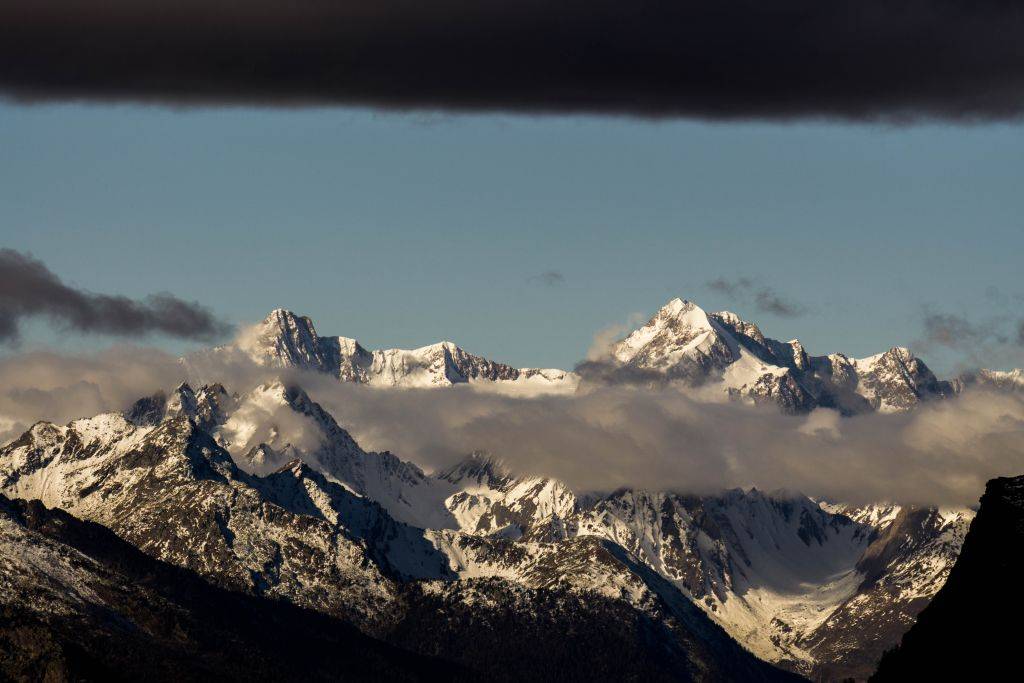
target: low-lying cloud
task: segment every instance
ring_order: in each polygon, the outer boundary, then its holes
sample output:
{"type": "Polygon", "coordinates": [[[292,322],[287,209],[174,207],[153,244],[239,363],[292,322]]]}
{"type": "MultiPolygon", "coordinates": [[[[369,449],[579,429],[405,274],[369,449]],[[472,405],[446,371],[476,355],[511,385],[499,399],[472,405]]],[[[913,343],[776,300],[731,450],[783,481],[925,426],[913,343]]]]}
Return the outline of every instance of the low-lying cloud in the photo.
{"type": "Polygon", "coordinates": [[[818,410],[806,416],[784,416],[775,407],[696,402],[672,389],[603,388],[580,396],[510,399],[462,389],[431,394],[382,392],[353,395],[350,388],[318,388],[315,394],[366,447],[389,450],[430,467],[443,467],[460,454],[481,448],[505,459],[516,471],[557,477],[579,490],[608,490],[632,487],[706,493],[737,486],[797,490],[813,496],[853,502],[886,500],[967,505],[975,503],[989,477],[1024,473],[1024,403],[1018,395],[971,392],[951,401],[935,402],[906,415],[873,415],[842,419],[832,411],[818,410]]]}
{"type": "Polygon", "coordinates": [[[61,328],[83,333],[95,333],[127,337],[161,334],[182,339],[209,341],[227,334],[231,329],[196,302],[188,302],[166,293],[154,294],[139,300],[126,297],[91,293],[67,285],[40,260],[11,249],[0,249],[0,344],[18,341],[20,322],[26,318],[45,317],[61,328]]]}
{"type": "Polygon", "coordinates": [[[602,114],[719,119],[971,120],[1018,119],[1024,111],[1024,55],[1019,46],[1024,24],[1019,4],[1010,0],[676,0],[668,3],[649,0],[443,0],[427,3],[402,0],[285,2],[281,0],[144,2],[133,0],[12,0],[0,5],[0,92],[19,100],[122,100],[173,105],[353,105],[398,109],[602,114]]]}
{"type": "Polygon", "coordinates": [[[172,388],[187,378],[186,370],[173,355],[155,349],[130,346],[118,346],[103,351],[77,355],[40,351],[11,354],[0,358],[0,440],[6,441],[22,432],[38,420],[60,423],[105,412],[123,410],[135,400],[158,390],[172,388]]]}
{"type": "MultiPolygon", "coordinates": [[[[301,385],[368,449],[389,450],[430,470],[446,467],[473,450],[482,449],[504,459],[517,472],[558,477],[579,491],[633,487],[707,493],[730,487],[751,485],[770,490],[782,488],[853,503],[883,500],[917,503],[973,505],[990,477],[1024,473],[1024,395],[970,390],[956,399],[930,402],[909,413],[841,418],[830,410],[817,410],[805,416],[786,416],[772,406],[700,402],[673,388],[601,387],[573,396],[510,397],[465,386],[432,390],[383,390],[342,383],[325,375],[287,372],[284,379],[301,385]]],[[[169,355],[153,350],[125,348],[110,352],[83,356],[20,354],[0,360],[0,439],[14,438],[38,418],[61,422],[107,410],[123,410],[136,398],[172,387],[187,375],[192,382],[223,381],[230,390],[241,392],[280,373],[234,357],[205,356],[185,367],[169,355]]]]}

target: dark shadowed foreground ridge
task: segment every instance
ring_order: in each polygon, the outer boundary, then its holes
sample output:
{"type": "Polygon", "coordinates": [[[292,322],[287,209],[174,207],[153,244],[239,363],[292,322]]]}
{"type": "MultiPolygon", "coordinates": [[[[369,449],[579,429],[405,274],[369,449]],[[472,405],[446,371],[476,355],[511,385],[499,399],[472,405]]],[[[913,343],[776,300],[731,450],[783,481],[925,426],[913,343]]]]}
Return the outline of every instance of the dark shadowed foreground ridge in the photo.
{"type": "Polygon", "coordinates": [[[961,553],[944,586],[919,616],[916,624],[904,635],[900,646],[884,656],[872,681],[941,680],[1004,680],[1019,664],[1020,630],[1018,621],[1024,612],[1024,594],[1018,586],[1024,561],[1024,476],[991,480],[964,543],[961,553]]]}

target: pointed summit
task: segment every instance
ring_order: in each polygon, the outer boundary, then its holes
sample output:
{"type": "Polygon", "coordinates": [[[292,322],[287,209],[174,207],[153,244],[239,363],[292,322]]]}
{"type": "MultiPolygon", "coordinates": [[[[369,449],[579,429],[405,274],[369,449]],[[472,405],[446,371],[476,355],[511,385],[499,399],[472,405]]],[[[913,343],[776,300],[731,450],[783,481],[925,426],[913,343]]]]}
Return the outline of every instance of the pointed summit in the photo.
{"type": "Polygon", "coordinates": [[[223,422],[233,400],[221,384],[204,385],[196,392],[188,383],[182,382],[168,395],[162,389],[149,396],[138,400],[123,414],[126,419],[137,426],[156,426],[165,421],[181,416],[193,421],[202,429],[209,430],[223,422]]]}
{"type": "Polygon", "coordinates": [[[341,381],[389,387],[440,387],[473,382],[507,382],[525,390],[540,393],[573,391],[578,378],[563,371],[526,371],[468,353],[455,343],[447,340],[414,349],[391,349],[367,350],[353,338],[338,336],[322,337],[318,335],[311,319],[278,307],[261,322],[249,328],[236,342],[234,347],[259,364],[272,367],[297,368],[330,374],[341,381]]]}
{"type": "Polygon", "coordinates": [[[694,302],[676,297],[671,300],[664,306],[658,312],[667,315],[676,315],[695,306],[694,302]]]}
{"type": "Polygon", "coordinates": [[[733,354],[720,326],[715,323],[704,310],[689,300],[674,298],[665,305],[644,325],[613,346],[612,352],[615,360],[638,368],[668,370],[675,367],[689,359],[702,358],[712,358],[727,363],[733,361],[733,354]]]}
{"type": "Polygon", "coordinates": [[[323,371],[327,369],[328,364],[312,321],[307,316],[300,316],[286,309],[280,308],[273,310],[262,322],[251,328],[238,342],[238,346],[258,363],[278,367],[295,367],[312,370],[323,371]]]}

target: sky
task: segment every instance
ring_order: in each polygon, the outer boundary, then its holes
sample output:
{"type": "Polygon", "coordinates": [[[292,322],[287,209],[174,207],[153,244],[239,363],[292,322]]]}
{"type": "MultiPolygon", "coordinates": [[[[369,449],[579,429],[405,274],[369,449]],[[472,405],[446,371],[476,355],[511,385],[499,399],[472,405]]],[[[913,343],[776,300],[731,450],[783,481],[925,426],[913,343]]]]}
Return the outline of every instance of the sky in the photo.
{"type": "MultiPolygon", "coordinates": [[[[1024,363],[1012,347],[978,360],[968,350],[943,348],[925,339],[928,314],[959,315],[981,327],[1024,318],[1021,257],[1024,252],[1024,123],[919,123],[911,125],[821,122],[713,122],[639,119],[605,115],[387,113],[345,105],[307,108],[153,106],[134,104],[27,104],[0,102],[0,246],[31,253],[67,283],[89,291],[135,297],[164,291],[197,302],[234,324],[253,322],[280,306],[312,317],[320,333],[355,337],[368,347],[414,347],[449,338],[469,351],[520,366],[573,367],[599,330],[644,319],[674,296],[692,299],[708,310],[732,309],[781,340],[799,337],[810,352],[865,356],[898,345],[910,345],[942,373],[975,363],[1004,368],[1024,363]],[[795,308],[784,315],[760,306],[751,292],[766,289],[795,308]],[[749,291],[720,285],[750,279],[749,291]]],[[[35,320],[25,331],[21,348],[100,349],[110,338],[61,330],[35,320]]],[[[156,336],[150,342],[176,352],[197,345],[156,336]]]]}

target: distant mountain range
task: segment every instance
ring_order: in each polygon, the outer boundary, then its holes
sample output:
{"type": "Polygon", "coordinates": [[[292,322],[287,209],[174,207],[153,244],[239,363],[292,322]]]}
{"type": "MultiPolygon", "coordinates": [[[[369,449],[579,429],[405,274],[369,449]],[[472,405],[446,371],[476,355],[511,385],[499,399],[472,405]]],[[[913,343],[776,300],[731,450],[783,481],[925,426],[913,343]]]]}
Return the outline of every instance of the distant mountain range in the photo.
{"type": "Polygon", "coordinates": [[[249,331],[232,347],[222,347],[214,352],[239,350],[259,363],[284,368],[298,368],[330,374],[342,381],[385,387],[436,387],[471,382],[499,382],[514,385],[534,386],[539,389],[575,390],[576,377],[562,370],[532,369],[519,369],[470,354],[451,342],[445,341],[413,350],[391,349],[368,351],[354,339],[340,336],[322,337],[318,335],[311,320],[283,309],[276,309],[261,323],[249,331]]]}
{"type": "MultiPolygon", "coordinates": [[[[393,453],[366,452],[300,385],[274,378],[236,393],[219,384],[179,387],[141,398],[122,413],[106,413],[62,425],[40,422],[0,450],[0,633],[0,677],[20,678],[45,670],[56,680],[98,677],[310,679],[363,678],[414,680],[442,674],[457,680],[774,680],[867,678],[945,584],[975,512],[878,503],[854,507],[789,491],[727,490],[709,496],[659,490],[578,491],[551,477],[519,477],[496,456],[473,452],[447,470],[429,473],[393,453]],[[286,633],[279,639],[251,626],[255,621],[286,633]],[[298,640],[316,652],[296,655],[298,640]]],[[[310,319],[277,309],[236,344],[207,351],[214,356],[240,354],[271,369],[302,368],[350,382],[399,390],[477,384],[512,393],[583,393],[605,383],[671,384],[704,400],[770,401],[793,413],[824,405],[846,413],[908,411],[921,402],[953,397],[972,381],[1011,391],[1020,387],[1021,373],[983,373],[943,382],[905,348],[864,359],[808,355],[799,342],[777,342],[729,312],[711,313],[676,298],[644,325],[574,371],[519,369],[471,355],[448,341],[414,350],[368,351],[351,338],[318,336],[310,319]]],[[[913,656],[906,643],[898,657],[913,656]]]]}
{"type": "Polygon", "coordinates": [[[906,347],[895,347],[871,357],[856,359],[837,352],[826,356],[810,356],[798,340],[782,342],[764,336],[757,326],[728,311],[709,314],[691,301],[672,299],[644,325],[610,347],[604,356],[581,363],[574,371],[514,367],[474,355],[447,341],[412,350],[390,349],[369,351],[350,337],[319,337],[311,319],[278,308],[234,345],[217,349],[213,353],[240,352],[260,364],[284,368],[298,368],[329,374],[343,381],[383,387],[432,387],[485,383],[505,392],[571,393],[601,384],[672,384],[704,399],[773,402],[789,412],[806,412],[817,407],[833,408],[845,414],[902,411],[924,401],[954,396],[971,384],[1003,389],[1024,390],[1024,372],[983,370],[942,381],[906,347]]]}

